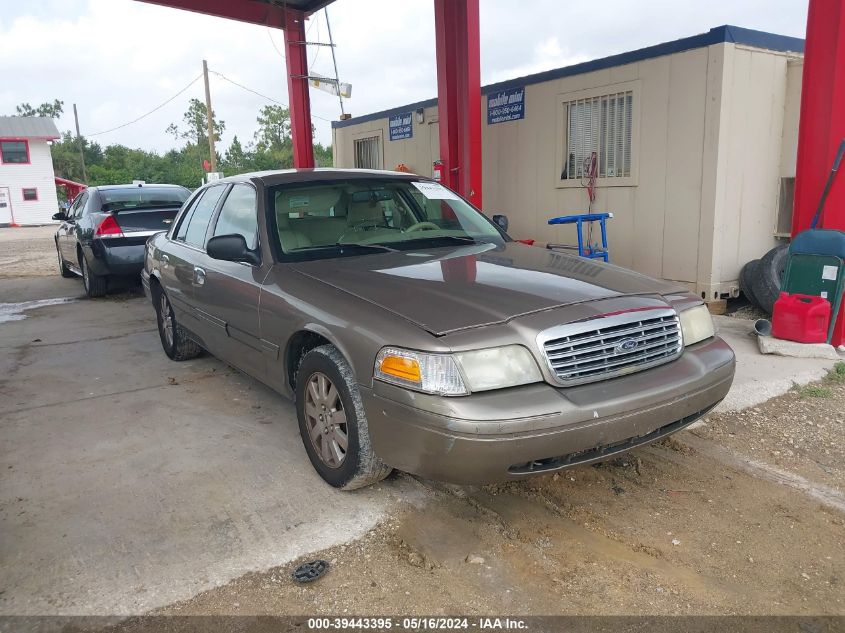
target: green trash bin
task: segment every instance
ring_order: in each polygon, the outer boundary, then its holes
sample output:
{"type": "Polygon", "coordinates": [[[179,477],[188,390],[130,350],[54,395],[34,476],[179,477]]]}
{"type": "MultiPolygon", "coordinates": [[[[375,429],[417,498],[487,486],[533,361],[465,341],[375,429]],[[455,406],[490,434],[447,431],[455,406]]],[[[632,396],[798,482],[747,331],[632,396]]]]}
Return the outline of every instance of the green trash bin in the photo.
{"type": "Polygon", "coordinates": [[[832,314],[830,326],[828,332],[828,343],[841,303],[843,290],[845,286],[843,278],[845,274],[845,267],[841,258],[833,255],[822,255],[798,253],[791,253],[788,258],[781,290],[788,293],[820,296],[828,300],[832,305],[832,314]]]}

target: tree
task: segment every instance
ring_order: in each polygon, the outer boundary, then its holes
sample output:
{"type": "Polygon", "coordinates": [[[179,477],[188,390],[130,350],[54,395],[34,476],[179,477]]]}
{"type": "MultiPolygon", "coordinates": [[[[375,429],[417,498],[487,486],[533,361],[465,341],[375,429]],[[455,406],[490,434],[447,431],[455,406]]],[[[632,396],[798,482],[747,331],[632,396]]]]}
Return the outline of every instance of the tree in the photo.
{"type": "Polygon", "coordinates": [[[292,146],[292,141],[290,133],[290,114],[288,108],[276,105],[270,105],[262,107],[257,118],[259,128],[254,134],[257,150],[262,151],[279,152],[292,146]]]}
{"type": "Polygon", "coordinates": [[[255,144],[254,149],[250,154],[251,160],[250,168],[258,170],[286,168],[292,167],[293,161],[293,150],[291,134],[289,110],[281,106],[271,105],[262,107],[257,118],[258,128],[254,135],[255,144]]]}
{"type": "Polygon", "coordinates": [[[246,169],[251,158],[242,146],[236,134],[226,152],[222,162],[223,170],[232,174],[236,174],[240,173],[246,169]]]}
{"type": "MultiPolygon", "coordinates": [[[[173,122],[164,130],[178,139],[184,139],[191,143],[195,143],[197,147],[207,147],[208,143],[207,128],[207,108],[205,104],[196,98],[192,98],[186,111],[183,116],[184,129],[179,127],[173,122]]],[[[215,143],[220,141],[220,135],[225,129],[225,122],[216,118],[216,113],[212,112],[212,122],[215,143]]]]}
{"type": "MultiPolygon", "coordinates": [[[[57,176],[80,182],[84,181],[79,154],[79,140],[69,131],[65,131],[60,139],[52,143],[51,152],[55,172],[57,176]]],[[[81,139],[86,165],[92,166],[103,163],[103,150],[99,144],[84,138],[81,139]]],[[[95,184],[91,182],[87,184],[95,184]]]]}
{"type": "MultiPolygon", "coordinates": [[[[182,130],[173,124],[167,129],[178,139],[187,141],[182,147],[172,149],[161,154],[114,144],[103,147],[83,137],[81,141],[88,172],[87,185],[127,183],[135,179],[156,182],[179,184],[191,188],[199,187],[204,175],[202,163],[208,156],[208,149],[205,122],[206,108],[200,100],[192,99],[183,117],[182,130]]],[[[268,106],[261,109],[257,118],[258,129],[254,135],[255,140],[244,144],[236,135],[218,163],[222,171],[228,175],[260,170],[292,167],[292,144],[289,113],[284,107],[268,106]]],[[[58,140],[51,144],[55,175],[76,181],[83,181],[78,140],[69,130],[58,140]]],[[[332,147],[314,143],[315,164],[319,166],[329,166],[332,162],[332,147]]],[[[44,112],[22,103],[17,112],[44,112]]],[[[215,121],[216,137],[224,128],[224,123],[215,121]]],[[[62,103],[42,104],[60,109],[62,103]]]]}
{"type": "Polygon", "coordinates": [[[24,117],[37,117],[59,118],[63,113],[63,101],[56,99],[51,103],[47,102],[43,103],[34,109],[29,103],[22,103],[16,107],[16,115],[24,117]]]}
{"type": "Polygon", "coordinates": [[[319,143],[314,143],[314,152],[315,166],[320,167],[329,167],[333,166],[333,149],[331,145],[325,146],[319,143]]]}

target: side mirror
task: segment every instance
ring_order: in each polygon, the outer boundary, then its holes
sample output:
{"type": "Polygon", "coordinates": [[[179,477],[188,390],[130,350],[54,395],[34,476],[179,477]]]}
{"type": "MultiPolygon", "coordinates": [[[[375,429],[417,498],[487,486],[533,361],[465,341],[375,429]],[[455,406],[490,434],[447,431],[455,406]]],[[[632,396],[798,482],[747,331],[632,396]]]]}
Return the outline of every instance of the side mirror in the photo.
{"type": "Polygon", "coordinates": [[[63,211],[56,212],[58,213],[53,214],[52,219],[55,220],[60,221],[64,221],[68,218],[67,217],[66,213],[63,211]]]}
{"type": "Polygon", "coordinates": [[[509,224],[507,216],[503,215],[493,215],[492,220],[501,230],[507,232],[509,224]]]}
{"type": "Polygon", "coordinates": [[[207,253],[211,258],[225,261],[240,262],[256,265],[260,265],[260,259],[257,253],[249,249],[243,236],[239,234],[231,234],[212,237],[208,242],[206,246],[207,253]]]}

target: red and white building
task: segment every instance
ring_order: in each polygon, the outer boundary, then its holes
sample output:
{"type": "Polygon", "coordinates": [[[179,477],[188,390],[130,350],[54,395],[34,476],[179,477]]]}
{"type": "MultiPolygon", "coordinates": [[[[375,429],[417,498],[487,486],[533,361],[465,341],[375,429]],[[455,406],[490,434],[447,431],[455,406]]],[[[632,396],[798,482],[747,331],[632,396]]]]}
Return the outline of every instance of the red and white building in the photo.
{"type": "Polygon", "coordinates": [[[53,222],[52,217],[58,210],[58,203],[50,142],[61,137],[53,119],[41,117],[24,117],[0,116],[0,226],[17,225],[39,225],[53,222]]]}

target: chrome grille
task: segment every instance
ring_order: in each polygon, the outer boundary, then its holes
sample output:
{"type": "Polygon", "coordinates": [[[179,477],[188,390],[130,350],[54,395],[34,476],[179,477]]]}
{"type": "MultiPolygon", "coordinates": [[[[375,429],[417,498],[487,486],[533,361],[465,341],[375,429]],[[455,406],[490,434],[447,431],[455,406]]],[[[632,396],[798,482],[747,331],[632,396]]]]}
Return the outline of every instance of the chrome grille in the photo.
{"type": "Polygon", "coordinates": [[[639,371],[673,360],[681,354],[683,346],[678,315],[673,309],[655,309],[629,312],[587,320],[555,327],[541,333],[538,337],[538,342],[546,357],[549,366],[560,384],[571,385],[602,380],[639,371]]]}

